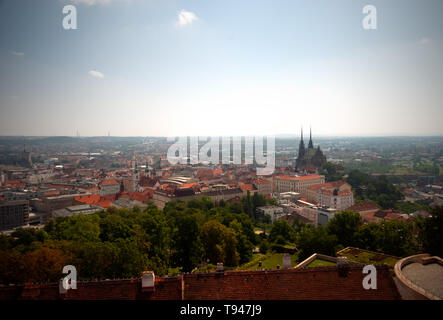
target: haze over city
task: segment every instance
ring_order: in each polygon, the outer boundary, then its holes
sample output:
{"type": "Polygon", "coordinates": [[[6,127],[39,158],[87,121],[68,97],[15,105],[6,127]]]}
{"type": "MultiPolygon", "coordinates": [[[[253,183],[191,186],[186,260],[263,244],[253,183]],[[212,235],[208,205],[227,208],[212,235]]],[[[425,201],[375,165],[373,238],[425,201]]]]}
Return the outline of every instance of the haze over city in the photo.
{"type": "Polygon", "coordinates": [[[316,136],[329,135],[373,136],[388,135],[442,135],[443,68],[442,1],[370,1],[377,9],[377,30],[365,30],[362,26],[364,1],[202,1],[78,0],[42,1],[2,0],[0,4],[0,135],[76,136],[103,136],[109,133],[113,136],[225,135],[298,134],[301,126],[307,129],[312,126],[316,136]],[[63,30],[63,6],[73,4],[77,9],[77,30],[63,30]]]}
{"type": "MultiPolygon", "coordinates": [[[[0,0],[0,298],[16,317],[31,319],[41,305],[44,316],[66,314],[66,301],[110,301],[110,307],[98,306],[97,311],[128,315],[136,305],[124,309],[119,301],[139,301],[141,315],[161,314],[162,319],[284,319],[289,314],[307,314],[329,319],[334,313],[355,318],[363,312],[375,319],[386,318],[390,307],[399,320],[415,311],[422,315],[438,304],[405,304],[410,300],[443,300],[443,0],[0,0]],[[362,308],[359,302],[354,313],[348,307],[358,301],[376,301],[377,308],[362,308]],[[32,308],[18,306],[33,299],[32,308]],[[49,313],[47,304],[34,301],[53,301],[49,313]],[[20,311],[33,313],[19,317],[20,311]],[[59,303],[63,311],[54,310],[59,303]]],[[[84,308],[69,308],[70,315],[77,309],[84,318],[84,308]]]]}

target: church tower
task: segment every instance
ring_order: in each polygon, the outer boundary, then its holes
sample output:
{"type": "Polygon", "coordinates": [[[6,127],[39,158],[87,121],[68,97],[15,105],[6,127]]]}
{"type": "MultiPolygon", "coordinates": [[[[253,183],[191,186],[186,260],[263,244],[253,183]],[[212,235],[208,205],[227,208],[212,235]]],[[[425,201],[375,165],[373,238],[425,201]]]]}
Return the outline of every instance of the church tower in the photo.
{"type": "Polygon", "coordinates": [[[310,138],[309,142],[308,149],[313,149],[314,147],[313,148],[312,135],[312,128],[310,128],[310,138]]]}
{"type": "Polygon", "coordinates": [[[149,168],[148,161],[146,161],[145,168],[145,177],[149,177],[149,168]]]}
{"type": "Polygon", "coordinates": [[[298,158],[300,159],[304,156],[305,152],[305,147],[303,139],[303,130],[301,127],[301,138],[299,146],[298,158]]]}
{"type": "Polygon", "coordinates": [[[133,178],[133,192],[134,192],[138,191],[139,175],[138,164],[136,160],[135,164],[133,178]]]}

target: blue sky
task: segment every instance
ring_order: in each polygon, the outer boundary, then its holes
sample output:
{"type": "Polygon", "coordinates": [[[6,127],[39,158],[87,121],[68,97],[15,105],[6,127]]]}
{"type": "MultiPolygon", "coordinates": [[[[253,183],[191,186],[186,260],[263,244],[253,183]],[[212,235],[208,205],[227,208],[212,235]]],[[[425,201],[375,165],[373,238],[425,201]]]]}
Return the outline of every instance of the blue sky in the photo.
{"type": "Polygon", "coordinates": [[[83,136],[101,135],[132,136],[298,134],[300,126],[311,126],[316,135],[443,135],[443,102],[443,2],[439,0],[364,0],[309,1],[283,0],[75,0],[0,0],[0,135],[75,135],[77,131],[83,136]],[[362,29],[363,7],[369,3],[377,8],[377,30],[362,29]],[[64,5],[76,5],[78,30],[64,30],[62,26],[64,5]],[[179,24],[179,15],[184,9],[188,23],[179,24]]]}

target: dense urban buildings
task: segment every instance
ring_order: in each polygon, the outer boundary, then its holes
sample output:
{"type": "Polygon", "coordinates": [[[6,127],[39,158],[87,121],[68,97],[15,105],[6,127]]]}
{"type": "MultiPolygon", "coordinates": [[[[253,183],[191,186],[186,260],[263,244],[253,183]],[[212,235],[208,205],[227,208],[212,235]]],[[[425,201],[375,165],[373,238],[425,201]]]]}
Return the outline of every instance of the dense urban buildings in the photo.
{"type": "MultiPolygon", "coordinates": [[[[373,242],[363,243],[368,232],[373,237],[387,237],[383,230],[404,230],[389,236],[396,238],[409,234],[411,243],[420,240],[417,221],[429,221],[434,218],[432,212],[442,204],[443,198],[439,171],[424,176],[416,163],[417,172],[401,176],[362,172],[367,165],[359,167],[362,158],[369,165],[381,162],[380,157],[389,157],[380,151],[366,151],[369,147],[363,143],[361,149],[342,149],[340,140],[324,143],[327,162],[317,163],[311,138],[303,157],[306,167],[295,168],[290,161],[297,152],[297,138],[277,140],[276,157],[281,159],[272,174],[258,175],[256,164],[170,164],[166,157],[167,148],[172,144],[154,137],[148,147],[135,139],[130,143],[110,137],[93,147],[87,140],[73,138],[72,143],[34,144],[28,139],[28,148],[33,148],[31,166],[22,166],[20,161],[0,164],[0,197],[1,227],[3,236],[19,239],[37,234],[44,249],[61,259],[63,253],[45,246],[45,237],[61,237],[60,243],[83,239],[85,246],[81,254],[69,247],[64,249],[84,260],[92,251],[98,264],[101,259],[115,259],[135,250],[126,259],[136,259],[138,250],[147,250],[147,256],[156,258],[137,265],[144,258],[122,265],[115,260],[116,270],[132,267],[126,274],[137,278],[140,271],[151,275],[154,291],[143,286],[143,276],[135,280],[115,280],[104,282],[102,278],[128,278],[108,266],[101,275],[91,264],[90,276],[79,283],[79,290],[64,292],[57,283],[50,282],[31,289],[19,283],[7,289],[0,287],[0,296],[4,299],[118,299],[124,296],[133,299],[231,299],[236,298],[261,299],[401,299],[409,297],[436,298],[435,289],[426,281],[421,285],[435,293],[416,295],[406,277],[423,277],[430,269],[415,265],[414,270],[402,267],[404,278],[402,283],[392,279],[394,264],[403,257],[422,252],[413,244],[388,246],[386,240],[377,240],[381,247],[372,247],[373,242]],[[356,240],[360,248],[346,249],[354,254],[346,256],[350,273],[342,277],[342,251],[337,251],[337,243],[349,246],[350,242],[329,234],[332,224],[337,224],[337,218],[346,217],[358,224],[356,234],[366,236],[356,240]],[[356,287],[361,277],[357,277],[368,254],[383,274],[382,291],[368,292],[356,287]],[[168,247],[160,251],[161,241],[150,239],[147,247],[136,241],[142,249],[135,249],[118,237],[124,236],[126,241],[145,233],[147,238],[158,235],[173,247],[192,236],[197,242],[185,243],[182,249],[168,247]],[[264,281],[272,275],[275,279],[251,293],[238,285],[235,292],[221,287],[220,281],[264,281]],[[300,285],[288,295],[280,289],[312,276],[318,278],[318,285],[310,291],[300,285]],[[342,292],[333,291],[332,281],[341,280],[342,292]],[[211,240],[219,241],[211,254],[211,240]],[[387,269],[377,263],[382,257],[387,269]],[[309,243],[317,238],[322,245],[309,243]],[[204,278],[208,285],[200,286],[204,278]]],[[[432,141],[431,156],[440,169],[443,142],[438,149],[432,141]]],[[[383,147],[390,157],[409,148],[392,151],[387,143],[383,147]]],[[[436,256],[432,270],[439,275],[438,260],[436,256]]],[[[8,281],[16,282],[13,274],[6,273],[8,281]]],[[[15,258],[6,254],[2,259],[12,259],[12,264],[15,258]]]]}

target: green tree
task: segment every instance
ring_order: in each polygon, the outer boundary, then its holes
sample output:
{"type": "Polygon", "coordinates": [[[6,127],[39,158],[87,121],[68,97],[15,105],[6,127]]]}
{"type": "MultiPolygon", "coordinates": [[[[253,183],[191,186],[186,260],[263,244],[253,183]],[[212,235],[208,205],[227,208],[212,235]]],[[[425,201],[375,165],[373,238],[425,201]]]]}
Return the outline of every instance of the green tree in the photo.
{"type": "Polygon", "coordinates": [[[224,231],[226,227],[220,223],[214,220],[210,220],[205,223],[202,228],[201,233],[201,237],[205,253],[206,258],[210,260],[208,261],[213,264],[224,261],[223,238],[224,231]]]}
{"type": "Polygon", "coordinates": [[[408,224],[407,222],[396,220],[391,221],[382,221],[379,225],[380,230],[378,242],[381,251],[385,253],[397,256],[406,256],[414,254],[418,248],[416,240],[412,232],[412,224],[408,224]]]}
{"type": "Polygon", "coordinates": [[[100,222],[100,239],[103,241],[115,241],[118,239],[125,239],[131,237],[131,229],[129,224],[118,214],[107,214],[100,222]]]}
{"type": "Polygon", "coordinates": [[[223,240],[224,260],[224,264],[228,266],[236,266],[239,264],[240,258],[237,248],[238,241],[237,240],[236,233],[233,229],[229,228],[226,228],[223,235],[223,240]]]}
{"type": "Polygon", "coordinates": [[[235,219],[228,226],[236,232],[237,248],[237,249],[239,256],[239,260],[240,264],[242,264],[248,262],[252,257],[253,245],[243,230],[243,228],[242,224],[235,219]]]}
{"type": "Polygon", "coordinates": [[[430,254],[440,256],[438,257],[443,257],[443,206],[439,206],[434,208],[431,212],[431,217],[427,218],[424,222],[423,231],[422,233],[423,237],[423,249],[430,254]]]}
{"type": "Polygon", "coordinates": [[[219,222],[214,220],[209,220],[202,226],[201,236],[206,256],[210,263],[216,264],[218,262],[223,262],[229,266],[236,266],[239,262],[239,255],[237,249],[236,231],[225,226],[219,222]]]}
{"type": "Polygon", "coordinates": [[[306,225],[297,235],[297,247],[299,250],[299,258],[303,260],[307,258],[311,255],[315,253],[319,253],[332,256],[335,256],[335,251],[337,244],[337,237],[328,233],[325,227],[320,226],[316,228],[311,225],[306,225]]]}
{"type": "MultiPolygon", "coordinates": [[[[281,244],[285,244],[289,242],[292,242],[294,238],[294,231],[286,220],[276,220],[273,224],[270,233],[269,237],[269,241],[272,243],[277,241],[277,239],[283,239],[284,243],[280,243],[281,244]]],[[[282,240],[278,241],[282,242],[282,240]]]]}
{"type": "Polygon", "coordinates": [[[356,238],[355,235],[359,228],[363,223],[363,221],[359,213],[354,212],[350,211],[344,211],[337,214],[330,220],[328,222],[327,228],[329,233],[336,235],[339,244],[346,246],[355,246],[356,242],[356,238]]]}
{"type": "Polygon", "coordinates": [[[183,272],[190,272],[197,264],[201,262],[202,258],[203,249],[200,237],[200,231],[196,217],[191,215],[180,216],[176,221],[177,227],[173,239],[175,252],[174,259],[177,266],[182,267],[183,272]]]}

